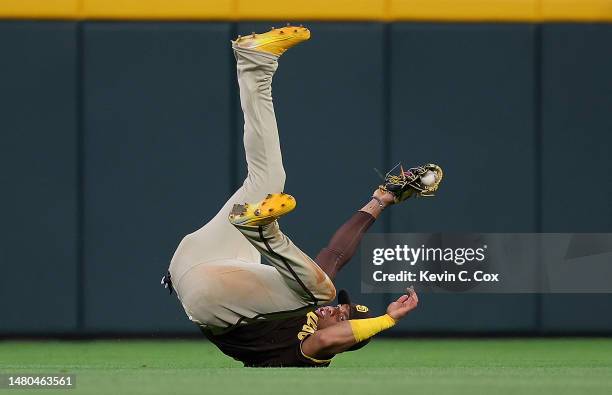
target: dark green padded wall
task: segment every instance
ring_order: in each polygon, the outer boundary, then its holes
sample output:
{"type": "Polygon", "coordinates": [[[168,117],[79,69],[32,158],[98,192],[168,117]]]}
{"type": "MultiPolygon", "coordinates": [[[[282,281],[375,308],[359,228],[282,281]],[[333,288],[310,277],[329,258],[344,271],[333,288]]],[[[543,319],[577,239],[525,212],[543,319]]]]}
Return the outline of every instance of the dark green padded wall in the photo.
{"type": "MultiPolygon", "coordinates": [[[[408,165],[434,162],[442,166],[446,176],[436,198],[410,201],[403,207],[393,207],[392,232],[532,232],[536,230],[535,152],[534,99],[534,27],[529,25],[478,25],[394,24],[391,28],[391,129],[389,165],[401,161],[408,165]]],[[[533,329],[535,320],[535,297],[531,295],[436,295],[422,295],[420,309],[415,313],[411,322],[405,322],[396,330],[435,331],[521,331],[533,329]]]]}
{"type": "MultiPolygon", "coordinates": [[[[543,172],[543,191],[542,220],[543,232],[612,232],[612,71],[612,25],[582,25],[556,24],[543,26],[542,76],[543,172]]],[[[546,332],[610,332],[612,328],[612,295],[544,295],[542,302],[542,329],[546,332]]]]}
{"type": "MultiPolygon", "coordinates": [[[[158,285],[180,238],[208,221],[243,178],[242,124],[229,39],[280,23],[108,23],[0,22],[0,96],[3,142],[0,146],[3,227],[0,262],[6,281],[0,291],[3,317],[0,321],[0,333],[196,333],[177,301],[158,285]],[[79,241],[79,212],[83,222],[82,245],[79,241]],[[78,266],[79,244],[82,249],[82,272],[78,266]]],[[[609,157],[612,98],[612,26],[608,24],[429,24],[311,23],[313,39],[282,57],[273,88],[287,176],[286,191],[298,196],[298,209],[281,222],[286,233],[309,254],[315,255],[342,222],[364,203],[379,181],[372,168],[384,170],[400,160],[409,165],[433,161],[443,165],[447,177],[436,199],[411,201],[386,211],[371,231],[612,232],[612,162],[609,157]]],[[[393,331],[470,333],[611,332],[608,295],[581,295],[422,295],[420,309],[393,331]]],[[[338,278],[338,285],[359,294],[358,256],[338,278]]],[[[359,297],[378,312],[392,296],[372,295],[359,297]]]]}
{"type": "Polygon", "coordinates": [[[230,192],[230,102],[228,88],[232,68],[228,51],[230,24],[86,23],[84,27],[85,101],[85,276],[86,330],[96,332],[194,332],[198,329],[189,322],[174,295],[168,296],[159,283],[181,238],[204,224],[220,207],[230,192]]]}
{"type": "Polygon", "coordinates": [[[543,180],[543,214],[542,218],[544,231],[555,232],[612,232],[612,164],[611,155],[612,139],[612,75],[612,25],[562,25],[544,25],[543,30],[542,70],[543,180]],[[568,188],[568,180],[573,180],[576,189],[568,188]]]}
{"type": "Polygon", "coordinates": [[[77,183],[77,25],[73,23],[34,22],[0,22],[0,130],[2,136],[0,146],[0,216],[1,220],[0,265],[2,284],[0,288],[0,333],[49,333],[74,332],[77,324],[77,183]]]}

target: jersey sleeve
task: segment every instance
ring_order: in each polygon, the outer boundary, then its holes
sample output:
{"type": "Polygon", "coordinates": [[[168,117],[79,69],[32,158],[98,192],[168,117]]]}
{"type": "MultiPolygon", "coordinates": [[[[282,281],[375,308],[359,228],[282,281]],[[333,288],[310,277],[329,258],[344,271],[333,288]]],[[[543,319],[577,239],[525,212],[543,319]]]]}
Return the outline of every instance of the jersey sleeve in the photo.
{"type": "Polygon", "coordinates": [[[303,362],[309,364],[313,366],[327,367],[331,363],[331,359],[317,359],[313,357],[309,356],[303,352],[302,347],[302,342],[311,335],[308,335],[301,340],[298,344],[296,351],[298,355],[296,356],[303,362]]]}

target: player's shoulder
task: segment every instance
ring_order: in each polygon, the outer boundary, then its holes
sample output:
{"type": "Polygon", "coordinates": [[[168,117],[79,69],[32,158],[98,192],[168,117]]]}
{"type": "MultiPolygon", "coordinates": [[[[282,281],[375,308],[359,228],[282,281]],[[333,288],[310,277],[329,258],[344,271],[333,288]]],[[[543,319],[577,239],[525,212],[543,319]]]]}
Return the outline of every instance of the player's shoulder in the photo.
{"type": "Polygon", "coordinates": [[[315,333],[317,329],[318,321],[318,317],[315,313],[311,311],[304,316],[299,323],[302,326],[297,334],[297,337],[300,342],[309,336],[315,333]]]}

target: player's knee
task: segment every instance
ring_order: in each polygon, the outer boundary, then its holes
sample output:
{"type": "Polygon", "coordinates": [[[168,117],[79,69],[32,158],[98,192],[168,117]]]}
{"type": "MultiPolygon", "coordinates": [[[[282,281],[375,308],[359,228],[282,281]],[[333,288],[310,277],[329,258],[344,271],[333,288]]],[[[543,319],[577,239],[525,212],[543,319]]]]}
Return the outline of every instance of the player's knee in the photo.
{"type": "Polygon", "coordinates": [[[189,249],[192,243],[193,236],[191,235],[193,234],[187,234],[187,235],[183,237],[179,244],[177,248],[177,251],[184,251],[189,249]]]}
{"type": "Polygon", "coordinates": [[[266,76],[266,77],[254,80],[250,79],[246,79],[241,81],[241,89],[246,90],[249,94],[253,94],[266,93],[270,89],[271,81],[271,76],[266,76]]]}
{"type": "Polygon", "coordinates": [[[317,296],[316,294],[317,299],[323,302],[328,303],[333,301],[336,297],[336,289],[333,283],[329,279],[325,279],[327,280],[317,289],[317,296]]]}

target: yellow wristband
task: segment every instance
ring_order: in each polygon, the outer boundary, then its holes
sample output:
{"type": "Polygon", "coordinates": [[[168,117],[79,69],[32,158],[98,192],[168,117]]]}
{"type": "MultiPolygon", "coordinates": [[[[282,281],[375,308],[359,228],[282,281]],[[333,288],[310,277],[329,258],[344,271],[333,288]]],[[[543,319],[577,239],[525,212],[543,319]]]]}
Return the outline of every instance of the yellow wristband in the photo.
{"type": "Polygon", "coordinates": [[[394,326],[396,322],[392,317],[387,314],[373,318],[349,320],[354,337],[357,342],[360,342],[369,338],[384,330],[394,326]]]}

